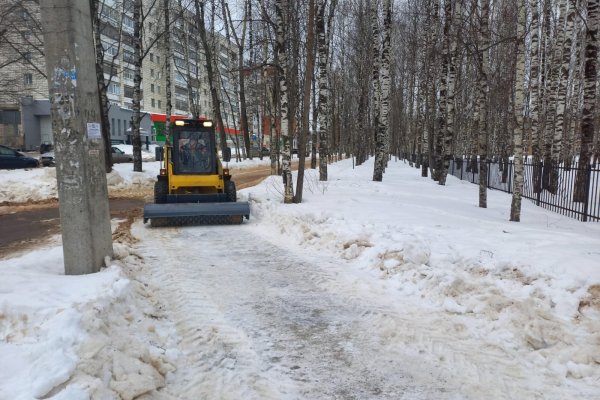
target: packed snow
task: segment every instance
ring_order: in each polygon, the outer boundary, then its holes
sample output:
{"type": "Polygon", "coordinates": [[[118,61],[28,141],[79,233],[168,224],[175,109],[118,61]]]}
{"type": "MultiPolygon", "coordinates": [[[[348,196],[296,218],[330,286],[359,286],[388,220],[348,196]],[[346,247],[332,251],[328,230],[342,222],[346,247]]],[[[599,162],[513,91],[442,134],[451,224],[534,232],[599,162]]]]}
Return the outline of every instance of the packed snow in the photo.
{"type": "MultiPolygon", "coordinates": [[[[449,177],[446,186],[438,185],[401,161],[390,161],[382,182],[372,182],[373,161],[355,167],[349,158],[328,166],[329,181],[320,182],[317,171],[307,171],[302,204],[284,205],[281,177],[270,177],[257,186],[239,191],[237,200],[250,202],[252,216],[240,226],[154,229],[136,220],[129,235],[115,235],[114,257],[100,273],[82,276],[64,276],[60,236],[30,253],[0,259],[0,386],[0,399],[170,399],[181,398],[258,399],[347,398],[374,399],[597,399],[600,392],[600,223],[583,223],[539,208],[524,199],[521,223],[509,222],[510,194],[488,191],[488,209],[477,208],[478,186],[449,177]]],[[[53,167],[23,171],[0,171],[0,201],[19,202],[56,197],[53,167]]],[[[131,164],[116,165],[108,186],[151,185],[159,163],[148,161],[142,173],[133,173],[131,164]]],[[[127,222],[113,220],[114,231],[123,230],[127,222]]]]}

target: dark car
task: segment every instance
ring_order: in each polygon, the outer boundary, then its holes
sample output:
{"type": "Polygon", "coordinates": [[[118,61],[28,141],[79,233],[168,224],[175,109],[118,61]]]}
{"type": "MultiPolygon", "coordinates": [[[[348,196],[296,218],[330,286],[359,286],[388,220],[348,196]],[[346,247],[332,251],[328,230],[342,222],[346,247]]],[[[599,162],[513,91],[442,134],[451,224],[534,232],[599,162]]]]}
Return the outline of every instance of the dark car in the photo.
{"type": "Polygon", "coordinates": [[[35,168],[39,166],[39,162],[37,159],[28,156],[19,152],[18,151],[6,146],[0,145],[0,169],[7,169],[30,168],[35,168]]]}
{"type": "Polygon", "coordinates": [[[40,160],[42,165],[46,167],[55,165],[55,156],[54,151],[50,151],[43,154],[41,156],[40,160]]]}

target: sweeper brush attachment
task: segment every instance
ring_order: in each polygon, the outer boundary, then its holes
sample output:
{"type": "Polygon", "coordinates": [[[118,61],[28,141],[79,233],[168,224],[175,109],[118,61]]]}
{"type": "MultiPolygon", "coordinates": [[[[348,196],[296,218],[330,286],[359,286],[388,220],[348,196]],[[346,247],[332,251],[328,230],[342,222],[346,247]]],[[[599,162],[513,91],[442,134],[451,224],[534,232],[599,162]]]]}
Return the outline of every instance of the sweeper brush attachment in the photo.
{"type": "Polygon", "coordinates": [[[146,204],[144,207],[144,224],[149,220],[152,227],[173,226],[206,225],[216,225],[241,224],[244,217],[248,220],[250,211],[248,202],[224,202],[222,203],[180,203],[158,204],[146,204]]]}

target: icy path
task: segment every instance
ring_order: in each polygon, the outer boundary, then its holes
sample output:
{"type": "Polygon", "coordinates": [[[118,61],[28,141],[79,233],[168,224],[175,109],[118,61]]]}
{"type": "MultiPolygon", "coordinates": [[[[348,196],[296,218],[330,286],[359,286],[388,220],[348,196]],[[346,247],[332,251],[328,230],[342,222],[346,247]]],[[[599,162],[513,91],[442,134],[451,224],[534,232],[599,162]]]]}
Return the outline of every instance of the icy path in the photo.
{"type": "Polygon", "coordinates": [[[268,243],[257,243],[257,239],[244,225],[236,227],[185,228],[152,229],[140,249],[145,256],[146,271],[160,290],[163,304],[167,305],[167,314],[172,316],[181,337],[177,370],[168,380],[163,393],[182,399],[425,399],[446,399],[465,398],[454,394],[456,388],[435,376],[416,378],[410,373],[424,369],[406,354],[394,354],[373,326],[374,321],[389,318],[382,309],[324,290],[336,277],[307,259],[302,259],[268,243]]]}
{"type": "MultiPolygon", "coordinates": [[[[137,226],[145,231],[139,249],[145,260],[144,272],[152,285],[159,288],[155,294],[180,335],[175,364],[177,371],[167,376],[166,387],[159,392],[167,398],[188,399],[432,399],[536,399],[595,398],[593,387],[570,387],[558,380],[563,372],[545,364],[545,359],[528,350],[502,345],[497,332],[493,338],[469,328],[472,324],[482,327],[489,323],[476,317],[456,314],[450,309],[423,308],[416,302],[394,302],[385,281],[361,279],[345,261],[306,251],[299,253],[291,246],[285,249],[260,237],[249,223],[233,227],[198,227],[155,229],[137,226]]],[[[549,330],[557,322],[546,316],[549,330]]]]}

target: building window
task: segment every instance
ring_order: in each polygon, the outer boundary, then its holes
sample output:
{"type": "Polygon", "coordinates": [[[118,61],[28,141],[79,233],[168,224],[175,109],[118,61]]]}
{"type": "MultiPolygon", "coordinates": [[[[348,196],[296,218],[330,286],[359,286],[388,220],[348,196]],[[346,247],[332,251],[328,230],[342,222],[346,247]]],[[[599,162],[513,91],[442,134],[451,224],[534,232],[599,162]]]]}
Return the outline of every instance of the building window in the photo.
{"type": "Polygon", "coordinates": [[[124,68],[123,73],[123,78],[129,80],[134,80],[134,71],[128,68],[124,68]]]}
{"type": "Polygon", "coordinates": [[[154,60],[154,54],[152,53],[150,53],[150,61],[153,62],[154,60]]]}
{"type": "Polygon", "coordinates": [[[108,93],[110,94],[119,95],[120,93],[120,87],[118,84],[112,83],[111,83],[108,88],[108,93]]]}
{"type": "Polygon", "coordinates": [[[158,106],[159,110],[161,107],[162,109],[161,100],[158,100],[158,106]]]}
{"type": "Polygon", "coordinates": [[[135,62],[135,58],[134,53],[128,50],[124,50],[123,54],[123,58],[124,62],[133,63],[135,62]]]}
{"type": "Polygon", "coordinates": [[[150,69],[150,76],[153,77],[154,77],[155,73],[154,75],[154,69],[150,69]]]}
{"type": "Polygon", "coordinates": [[[105,55],[116,56],[118,52],[118,50],[116,46],[110,43],[108,43],[104,41],[102,41],[102,46],[105,55]]]}
{"type": "Polygon", "coordinates": [[[179,72],[175,72],[175,81],[182,84],[186,84],[186,80],[184,76],[179,72]]]}
{"type": "Polygon", "coordinates": [[[151,93],[154,93],[155,91],[154,83],[153,85],[152,83],[150,87],[151,93]]]}
{"type": "Polygon", "coordinates": [[[153,97],[151,100],[151,105],[154,109],[155,105],[155,100],[153,97]]]}
{"type": "Polygon", "coordinates": [[[132,30],[134,29],[134,20],[128,16],[127,15],[123,15],[123,26],[132,30]]]}
{"type": "Polygon", "coordinates": [[[33,84],[33,80],[32,75],[31,73],[26,73],[24,74],[23,75],[23,81],[25,86],[30,86],[33,84]]]}
{"type": "Polygon", "coordinates": [[[118,136],[121,136],[121,131],[122,133],[121,126],[121,120],[117,120],[118,129],[117,133],[118,131],[118,136]]]}
{"type": "Polygon", "coordinates": [[[158,94],[161,94],[161,86],[159,85],[157,85],[157,90],[158,94]]]}
{"type": "Polygon", "coordinates": [[[124,92],[124,96],[129,98],[133,98],[134,94],[134,88],[129,86],[124,86],[125,90],[124,92]]]}
{"type": "Polygon", "coordinates": [[[31,52],[25,52],[23,55],[23,57],[25,60],[29,61],[32,59],[32,55],[31,52]]]}
{"type": "Polygon", "coordinates": [[[160,64],[160,56],[158,55],[157,54],[156,59],[157,64],[160,64]]]}

